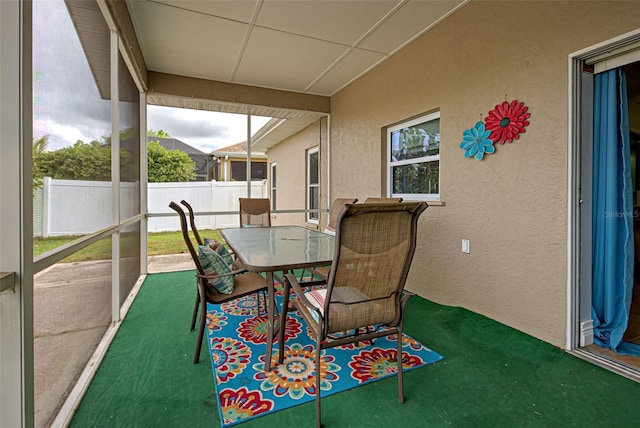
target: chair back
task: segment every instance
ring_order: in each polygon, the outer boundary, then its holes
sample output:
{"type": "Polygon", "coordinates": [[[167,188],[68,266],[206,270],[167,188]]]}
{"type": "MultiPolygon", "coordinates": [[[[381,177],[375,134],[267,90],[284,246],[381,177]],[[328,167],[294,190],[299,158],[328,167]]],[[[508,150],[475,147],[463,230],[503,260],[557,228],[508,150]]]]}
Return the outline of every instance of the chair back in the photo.
{"type": "Polygon", "coordinates": [[[354,204],[359,200],[356,198],[336,198],[333,202],[330,211],[330,216],[329,221],[325,230],[325,232],[329,232],[334,233],[335,231],[337,219],[338,215],[346,204],[354,204]]]}
{"type": "MultiPolygon", "coordinates": [[[[205,329],[207,308],[207,303],[222,303],[264,290],[268,287],[264,278],[256,273],[242,273],[236,276],[237,272],[212,273],[206,274],[195,247],[189,234],[186,216],[182,208],[172,200],[168,206],[179,214],[180,221],[183,238],[196,267],[197,286],[198,292],[192,317],[191,330],[195,327],[196,316],[200,311],[200,321],[196,343],[196,348],[193,363],[198,363],[205,329]],[[229,292],[221,292],[210,281],[224,277],[228,277],[233,274],[233,289],[229,292]]],[[[189,209],[191,222],[193,226],[193,212],[189,204],[184,201],[180,201],[189,209]]],[[[221,258],[221,263],[225,263],[221,258]]]]}
{"type": "Polygon", "coordinates": [[[370,197],[366,199],[364,203],[398,203],[403,201],[403,197],[370,197]]]}
{"type": "Polygon", "coordinates": [[[401,318],[400,300],[415,250],[418,218],[427,207],[426,202],[408,202],[410,203],[346,204],[337,219],[334,257],[328,279],[324,311],[325,332],[329,333],[348,330],[368,325],[380,324],[395,325],[401,318]],[[332,310],[333,305],[340,305],[336,310],[332,310]]]}
{"type": "Polygon", "coordinates": [[[199,260],[197,252],[189,235],[187,222],[186,220],[186,216],[182,208],[176,203],[173,200],[168,206],[179,214],[182,232],[185,243],[193,260],[199,275],[205,276],[204,270],[199,260]]]}
{"type": "Polygon", "coordinates": [[[181,200],[181,204],[185,206],[187,209],[189,213],[189,219],[191,227],[192,232],[194,235],[199,246],[200,245],[204,245],[203,240],[200,235],[195,224],[195,220],[194,211],[189,203],[184,200],[181,200]]]}
{"type": "Polygon", "coordinates": [[[268,198],[239,198],[240,227],[271,226],[270,206],[270,202],[268,198]]]}

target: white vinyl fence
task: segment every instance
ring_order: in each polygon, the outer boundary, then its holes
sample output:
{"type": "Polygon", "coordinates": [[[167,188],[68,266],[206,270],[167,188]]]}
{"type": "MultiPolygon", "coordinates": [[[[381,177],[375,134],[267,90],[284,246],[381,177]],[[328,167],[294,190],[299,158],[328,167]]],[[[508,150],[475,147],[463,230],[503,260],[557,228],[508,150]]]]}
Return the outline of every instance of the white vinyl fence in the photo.
{"type": "MultiPolygon", "coordinates": [[[[148,192],[148,213],[176,213],[167,206],[172,200],[179,204],[181,200],[187,201],[193,208],[195,212],[225,212],[234,211],[233,215],[196,215],[196,226],[200,229],[212,229],[239,226],[239,198],[247,196],[247,182],[222,182],[212,181],[210,182],[163,183],[149,183],[148,192]]],[[[177,216],[172,217],[153,217],[149,219],[148,232],[172,231],[180,230],[180,224],[177,216]]],[[[251,191],[251,196],[257,198],[267,198],[266,180],[252,182],[251,191]]]]}
{"type": "MultiPolygon", "coordinates": [[[[108,182],[64,180],[45,178],[43,185],[34,195],[34,236],[46,238],[50,236],[83,235],[95,232],[112,224],[112,210],[111,206],[112,184],[108,182]]],[[[196,215],[196,224],[199,229],[210,229],[239,226],[238,199],[247,195],[247,182],[211,182],[148,183],[148,211],[149,215],[148,232],[173,231],[180,230],[180,225],[177,215],[154,217],[153,214],[176,213],[167,206],[172,200],[179,204],[182,199],[191,204],[195,212],[235,212],[227,215],[196,215]]],[[[124,219],[137,211],[137,183],[121,183],[120,197],[122,202],[121,210],[124,219]]],[[[267,189],[266,180],[252,182],[251,197],[267,197],[267,189]]]]}

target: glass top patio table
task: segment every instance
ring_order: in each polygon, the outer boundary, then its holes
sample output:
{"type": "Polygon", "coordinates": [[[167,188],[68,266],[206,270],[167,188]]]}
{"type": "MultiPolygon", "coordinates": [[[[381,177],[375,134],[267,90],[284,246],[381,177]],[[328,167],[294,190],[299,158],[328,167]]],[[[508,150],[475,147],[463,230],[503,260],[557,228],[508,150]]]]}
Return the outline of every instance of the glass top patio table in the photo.
{"type": "Polygon", "coordinates": [[[274,271],[290,271],[301,268],[328,265],[332,263],[335,241],[333,236],[299,226],[272,226],[270,227],[251,227],[220,229],[221,234],[229,246],[249,271],[266,273],[268,289],[267,304],[268,314],[267,325],[268,329],[267,336],[265,371],[271,371],[271,358],[274,337],[277,332],[277,326],[275,322],[274,271]]]}
{"type": "Polygon", "coordinates": [[[333,258],[334,246],[334,236],[299,226],[273,226],[271,227],[252,227],[221,229],[221,233],[226,241],[243,263],[246,269],[251,271],[262,272],[286,270],[325,265],[329,264],[333,258]]]}

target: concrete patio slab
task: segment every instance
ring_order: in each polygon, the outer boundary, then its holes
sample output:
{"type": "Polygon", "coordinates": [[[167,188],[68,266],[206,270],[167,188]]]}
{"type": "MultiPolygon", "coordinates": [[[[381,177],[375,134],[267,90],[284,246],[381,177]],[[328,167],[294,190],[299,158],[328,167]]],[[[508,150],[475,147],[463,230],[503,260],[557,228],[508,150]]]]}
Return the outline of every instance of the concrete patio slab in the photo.
{"type": "MultiPolygon", "coordinates": [[[[48,268],[34,276],[34,347],[35,427],[48,427],[55,418],[64,401],[76,382],[111,322],[111,286],[112,265],[111,260],[67,263],[59,263],[48,268]]],[[[191,270],[195,268],[189,254],[164,255],[148,257],[148,274],[176,271],[191,270]]],[[[125,262],[138,263],[136,258],[125,262]]]]}

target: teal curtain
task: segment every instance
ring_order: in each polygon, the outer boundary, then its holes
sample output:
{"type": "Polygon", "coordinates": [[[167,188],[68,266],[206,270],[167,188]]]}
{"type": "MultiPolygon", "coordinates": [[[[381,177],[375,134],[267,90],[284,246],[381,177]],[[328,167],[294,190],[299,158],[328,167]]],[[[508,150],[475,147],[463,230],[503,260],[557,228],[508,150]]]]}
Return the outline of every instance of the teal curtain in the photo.
{"type": "Polygon", "coordinates": [[[626,79],[623,69],[615,69],[595,75],[594,100],[593,198],[593,246],[592,250],[593,268],[592,316],[594,320],[594,342],[602,347],[611,349],[621,354],[640,355],[640,346],[624,342],[623,336],[627,328],[634,282],[634,260],[633,223],[634,219],[630,155],[629,124],[627,100],[626,79]]]}

